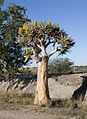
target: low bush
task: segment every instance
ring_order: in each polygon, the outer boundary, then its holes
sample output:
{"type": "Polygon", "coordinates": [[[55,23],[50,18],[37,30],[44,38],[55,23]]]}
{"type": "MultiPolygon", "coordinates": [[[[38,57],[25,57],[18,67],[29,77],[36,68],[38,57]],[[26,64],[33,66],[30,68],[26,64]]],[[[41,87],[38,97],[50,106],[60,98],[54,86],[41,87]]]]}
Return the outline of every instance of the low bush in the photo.
{"type": "Polygon", "coordinates": [[[52,73],[58,75],[69,74],[73,72],[72,65],[73,65],[73,61],[72,63],[68,58],[63,58],[65,59],[61,58],[59,59],[55,59],[51,61],[50,61],[48,69],[49,69],[49,73],[51,74],[52,73]]]}
{"type": "Polygon", "coordinates": [[[79,102],[75,101],[72,101],[68,99],[52,99],[54,100],[49,100],[47,104],[47,107],[50,108],[64,108],[62,107],[70,108],[75,109],[73,108],[78,108],[79,106],[79,102]]]}

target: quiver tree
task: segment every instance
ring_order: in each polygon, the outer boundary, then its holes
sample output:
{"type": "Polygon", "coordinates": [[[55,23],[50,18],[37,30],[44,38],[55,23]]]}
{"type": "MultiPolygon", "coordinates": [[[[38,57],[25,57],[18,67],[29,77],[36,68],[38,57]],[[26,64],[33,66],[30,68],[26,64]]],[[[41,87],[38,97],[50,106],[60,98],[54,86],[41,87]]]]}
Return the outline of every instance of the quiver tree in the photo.
{"type": "Polygon", "coordinates": [[[76,43],[69,37],[67,36],[69,35],[62,30],[60,30],[59,26],[55,24],[53,26],[49,20],[47,23],[41,23],[33,22],[29,24],[27,23],[24,24],[23,27],[19,27],[19,35],[18,42],[20,42],[20,44],[26,47],[26,62],[30,59],[34,59],[36,62],[38,67],[37,78],[37,83],[36,94],[34,104],[41,105],[45,105],[50,98],[49,94],[48,83],[48,79],[47,81],[48,75],[48,63],[49,59],[54,53],[58,52],[60,54],[64,54],[76,43]],[[48,48],[49,46],[49,50],[47,50],[48,48]]]}

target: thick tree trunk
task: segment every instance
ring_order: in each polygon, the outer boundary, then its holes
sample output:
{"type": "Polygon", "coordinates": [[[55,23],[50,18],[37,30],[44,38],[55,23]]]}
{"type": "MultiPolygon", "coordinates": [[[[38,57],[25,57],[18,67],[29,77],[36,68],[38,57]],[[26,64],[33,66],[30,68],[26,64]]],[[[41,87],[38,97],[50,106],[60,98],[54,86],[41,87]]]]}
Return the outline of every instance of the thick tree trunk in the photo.
{"type": "Polygon", "coordinates": [[[49,94],[48,81],[48,59],[42,59],[42,61],[38,63],[38,67],[37,80],[36,96],[35,99],[34,104],[39,105],[46,105],[47,101],[50,99],[49,94]]]}

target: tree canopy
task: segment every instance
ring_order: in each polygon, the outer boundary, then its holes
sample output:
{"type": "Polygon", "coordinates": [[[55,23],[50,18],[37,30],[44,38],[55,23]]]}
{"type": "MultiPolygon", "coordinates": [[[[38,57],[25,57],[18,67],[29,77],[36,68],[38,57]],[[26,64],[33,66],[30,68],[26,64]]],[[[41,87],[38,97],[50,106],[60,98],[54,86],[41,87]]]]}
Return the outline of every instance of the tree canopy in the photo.
{"type": "Polygon", "coordinates": [[[26,46],[27,56],[36,60],[36,62],[39,62],[40,61],[42,57],[47,56],[48,58],[56,52],[57,52],[58,50],[59,54],[64,54],[76,43],[73,41],[74,40],[70,38],[67,33],[60,29],[59,25],[56,24],[52,25],[50,21],[42,23],[38,23],[34,21],[35,22],[33,22],[29,24],[28,23],[24,23],[23,27],[19,27],[19,40],[20,44],[26,46]],[[52,48],[50,48],[50,53],[47,53],[47,49],[50,45],[54,47],[52,48]]]}
{"type": "Polygon", "coordinates": [[[74,63],[69,59],[67,58],[58,58],[51,60],[49,63],[49,73],[58,75],[69,74],[73,72],[72,67],[74,63]]]}
{"type": "Polygon", "coordinates": [[[23,25],[26,21],[30,21],[26,16],[26,9],[23,7],[16,5],[12,3],[11,3],[8,8],[7,7],[4,11],[2,8],[2,7],[1,5],[0,14],[0,67],[2,70],[2,67],[7,68],[5,69],[14,68],[12,69],[19,67],[23,65],[24,61],[24,59],[21,47],[17,41],[18,37],[18,28],[23,25]]]}

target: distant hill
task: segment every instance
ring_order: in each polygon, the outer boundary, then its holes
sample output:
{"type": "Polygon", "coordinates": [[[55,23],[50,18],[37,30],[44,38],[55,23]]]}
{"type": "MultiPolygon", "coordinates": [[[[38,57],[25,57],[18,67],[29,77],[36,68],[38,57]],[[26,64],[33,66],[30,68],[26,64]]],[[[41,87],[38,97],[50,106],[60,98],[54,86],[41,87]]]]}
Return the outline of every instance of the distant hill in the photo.
{"type": "Polygon", "coordinates": [[[87,73],[87,66],[73,66],[72,69],[73,69],[73,73],[87,73]]]}
{"type": "MultiPolygon", "coordinates": [[[[17,71],[17,72],[25,74],[32,74],[30,73],[35,74],[37,74],[37,67],[28,67],[24,68],[19,68],[17,71]]],[[[87,73],[87,66],[72,66],[72,73],[76,73],[74,74],[79,73],[87,73]]],[[[7,71],[2,70],[5,72],[7,71]]]]}

